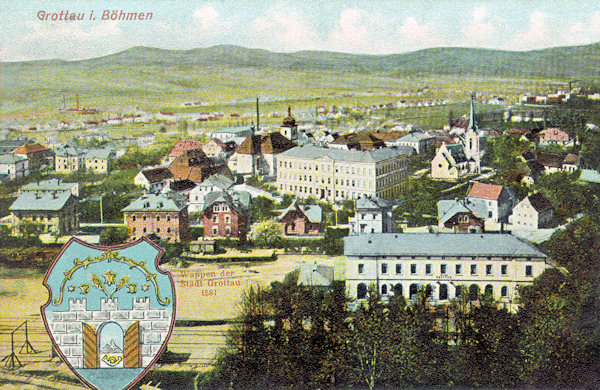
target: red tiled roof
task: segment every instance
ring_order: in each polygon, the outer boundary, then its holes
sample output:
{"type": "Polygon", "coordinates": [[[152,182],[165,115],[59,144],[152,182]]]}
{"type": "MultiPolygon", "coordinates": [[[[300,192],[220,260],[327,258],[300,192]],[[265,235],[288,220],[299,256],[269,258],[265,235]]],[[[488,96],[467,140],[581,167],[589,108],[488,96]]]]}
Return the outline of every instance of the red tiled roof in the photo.
{"type": "Polygon", "coordinates": [[[24,154],[26,155],[44,151],[48,150],[50,149],[38,143],[30,143],[32,144],[27,144],[23,145],[12,151],[12,153],[17,154],[24,154]]]}
{"type": "Polygon", "coordinates": [[[236,150],[236,153],[247,154],[276,154],[281,153],[298,145],[278,132],[272,132],[272,133],[261,135],[254,135],[248,136],[236,150]]]}
{"type": "Polygon", "coordinates": [[[202,144],[200,141],[192,139],[187,140],[181,140],[175,144],[168,154],[169,157],[176,157],[189,150],[194,150],[202,148],[202,144]]]}
{"type": "Polygon", "coordinates": [[[503,186],[499,185],[485,183],[475,182],[472,187],[468,195],[470,197],[482,198],[487,199],[497,200],[502,192],[503,186]]]}
{"type": "Polygon", "coordinates": [[[162,167],[158,167],[160,168],[155,168],[141,171],[142,173],[150,183],[154,183],[162,181],[168,179],[173,178],[173,175],[169,169],[162,167]]]}
{"type": "Polygon", "coordinates": [[[199,149],[193,149],[191,150],[186,150],[182,152],[175,158],[171,164],[171,167],[175,166],[188,167],[197,167],[212,166],[216,164],[205,154],[203,150],[199,149]]]}

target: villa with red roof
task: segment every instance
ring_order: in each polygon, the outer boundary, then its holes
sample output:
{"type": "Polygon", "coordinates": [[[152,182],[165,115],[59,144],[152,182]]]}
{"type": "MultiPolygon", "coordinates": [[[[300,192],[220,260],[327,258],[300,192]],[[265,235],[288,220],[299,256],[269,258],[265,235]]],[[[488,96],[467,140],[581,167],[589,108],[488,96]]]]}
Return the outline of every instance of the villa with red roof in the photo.
{"type": "Polygon", "coordinates": [[[475,210],[477,215],[484,217],[487,220],[497,223],[507,222],[510,214],[517,203],[517,198],[515,193],[509,186],[475,182],[469,191],[467,198],[475,210]]]}
{"type": "Polygon", "coordinates": [[[40,170],[43,166],[51,166],[53,162],[53,158],[54,154],[52,150],[38,143],[30,143],[21,146],[13,150],[12,154],[25,158],[29,160],[29,172],[36,172],[40,170]]]}
{"type": "Polygon", "coordinates": [[[540,139],[539,141],[540,145],[545,145],[556,144],[564,146],[573,146],[573,141],[567,132],[558,128],[546,128],[540,132],[540,139]]]}
{"type": "Polygon", "coordinates": [[[200,141],[193,139],[187,139],[185,140],[181,140],[176,143],[171,149],[169,153],[163,158],[163,165],[168,165],[172,163],[175,159],[183,154],[187,151],[192,150],[201,150],[203,145],[200,141]]]}

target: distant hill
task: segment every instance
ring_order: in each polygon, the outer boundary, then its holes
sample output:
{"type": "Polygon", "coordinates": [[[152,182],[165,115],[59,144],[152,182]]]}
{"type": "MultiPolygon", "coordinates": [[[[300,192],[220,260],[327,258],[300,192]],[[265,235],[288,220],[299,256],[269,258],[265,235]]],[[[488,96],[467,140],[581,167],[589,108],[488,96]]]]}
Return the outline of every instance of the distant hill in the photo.
{"type": "Polygon", "coordinates": [[[318,51],[302,51],[291,53],[278,53],[260,49],[252,49],[236,46],[224,45],[188,50],[171,50],[137,46],[117,53],[95,58],[77,61],[65,61],[59,60],[4,63],[2,67],[33,67],[83,65],[91,67],[100,66],[116,66],[129,67],[150,66],[173,67],[196,66],[209,67],[213,66],[237,68],[252,67],[278,69],[284,70],[369,73],[389,75],[430,74],[464,74],[510,76],[530,76],[572,78],[597,78],[600,74],[600,43],[587,45],[551,48],[540,50],[522,52],[458,47],[434,48],[399,54],[387,55],[363,55],[318,51]]]}

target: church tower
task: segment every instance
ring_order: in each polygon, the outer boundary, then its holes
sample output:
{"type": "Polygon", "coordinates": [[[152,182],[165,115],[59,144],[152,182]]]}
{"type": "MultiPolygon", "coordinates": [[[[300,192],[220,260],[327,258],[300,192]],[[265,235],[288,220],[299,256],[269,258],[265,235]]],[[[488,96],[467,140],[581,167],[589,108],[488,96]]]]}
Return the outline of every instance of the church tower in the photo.
{"type": "Polygon", "coordinates": [[[282,134],[287,138],[294,141],[298,140],[298,130],[296,120],[292,114],[290,105],[288,108],[288,116],[283,120],[282,129],[282,134]]]}
{"type": "Polygon", "coordinates": [[[468,125],[465,134],[465,142],[464,149],[466,157],[469,162],[470,170],[473,173],[480,173],[480,161],[481,157],[480,146],[480,141],[477,124],[475,122],[475,96],[474,92],[471,96],[470,113],[468,125]]]}

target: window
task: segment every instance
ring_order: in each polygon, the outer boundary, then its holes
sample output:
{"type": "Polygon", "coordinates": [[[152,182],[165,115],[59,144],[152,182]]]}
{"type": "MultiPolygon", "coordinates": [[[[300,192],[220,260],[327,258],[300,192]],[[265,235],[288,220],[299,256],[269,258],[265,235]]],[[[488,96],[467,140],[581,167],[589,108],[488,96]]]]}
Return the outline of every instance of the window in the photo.
{"type": "Polygon", "coordinates": [[[226,215],[225,217],[225,221],[226,223],[230,223],[230,215],[226,215]]]}
{"type": "Polygon", "coordinates": [[[167,221],[170,221],[170,215],[167,215],[167,221]]]}
{"type": "Polygon", "coordinates": [[[507,266],[508,265],[504,264],[502,265],[501,266],[501,274],[503,275],[507,275],[507,266]]]}
{"type": "Polygon", "coordinates": [[[487,284],[484,291],[484,295],[491,297],[493,296],[493,287],[491,284],[487,284]]]}
{"type": "Polygon", "coordinates": [[[217,223],[218,217],[217,215],[213,215],[212,221],[214,222],[212,223],[217,223]]]}
{"type": "Polygon", "coordinates": [[[472,275],[476,275],[477,273],[477,266],[476,264],[472,264],[470,267],[470,274],[472,275]]]}
{"type": "Polygon", "coordinates": [[[394,295],[398,296],[402,296],[402,285],[399,283],[393,287],[393,291],[394,295]]]}
{"type": "Polygon", "coordinates": [[[411,264],[411,274],[416,274],[417,272],[417,264],[411,264]]]}
{"type": "Polygon", "coordinates": [[[357,285],[357,299],[362,299],[366,298],[367,292],[367,288],[365,284],[363,283],[361,283],[357,285]]]}
{"type": "Polygon", "coordinates": [[[143,216],[143,221],[146,221],[146,215],[143,216]]]}
{"type": "Polygon", "coordinates": [[[381,294],[383,295],[387,295],[387,293],[388,289],[386,284],[383,284],[381,287],[381,294]]]}
{"type": "Polygon", "coordinates": [[[409,288],[409,299],[413,300],[416,299],[418,291],[418,285],[416,284],[411,284],[409,288]]]}
{"type": "Polygon", "coordinates": [[[146,233],[147,232],[147,228],[145,226],[143,229],[143,233],[146,233]]]}
{"type": "Polygon", "coordinates": [[[218,212],[220,211],[220,207],[219,205],[215,205],[214,207],[213,205],[213,210],[214,212],[218,212]]]}
{"type": "Polygon", "coordinates": [[[462,264],[456,264],[455,267],[455,272],[457,275],[462,274],[462,264]]]}
{"type": "Polygon", "coordinates": [[[501,291],[501,297],[505,297],[508,296],[508,287],[506,286],[502,286],[501,291]]]}
{"type": "Polygon", "coordinates": [[[492,269],[493,271],[492,264],[487,264],[486,267],[486,275],[492,275],[492,269]]]}
{"type": "Polygon", "coordinates": [[[171,233],[171,228],[169,228],[171,227],[167,228],[167,233],[171,233]]]}
{"type": "Polygon", "coordinates": [[[448,286],[445,284],[440,284],[439,295],[439,300],[447,300],[448,298],[448,286]]]}
{"type": "Polygon", "coordinates": [[[364,272],[364,264],[358,264],[358,273],[361,274],[364,272]]]}
{"type": "Polygon", "coordinates": [[[157,216],[156,219],[158,221],[160,221],[160,216],[157,216]]]}
{"type": "Polygon", "coordinates": [[[136,217],[134,214],[132,217],[132,221],[136,221],[136,217]]]}
{"type": "Polygon", "coordinates": [[[386,263],[382,263],[381,266],[381,273],[383,274],[387,274],[388,266],[386,263]]]}
{"type": "Polygon", "coordinates": [[[525,270],[525,275],[529,277],[533,276],[532,275],[532,266],[530,265],[526,265],[525,270]]]}
{"type": "Polygon", "coordinates": [[[160,233],[160,228],[157,228],[156,231],[158,233],[160,233]]]}
{"type": "Polygon", "coordinates": [[[402,265],[400,264],[396,264],[396,274],[401,274],[402,272],[402,265]]]}
{"type": "Polygon", "coordinates": [[[440,267],[440,274],[444,275],[444,273],[445,275],[447,271],[447,267],[446,264],[441,264],[440,267]]]}
{"type": "Polygon", "coordinates": [[[426,274],[429,275],[432,273],[432,264],[426,264],[426,274]]]}
{"type": "Polygon", "coordinates": [[[213,235],[217,235],[218,233],[218,228],[215,226],[213,226],[212,231],[213,235]]]}
{"type": "Polygon", "coordinates": [[[231,232],[231,230],[230,226],[226,226],[225,231],[225,232],[228,236],[231,232]]]}

